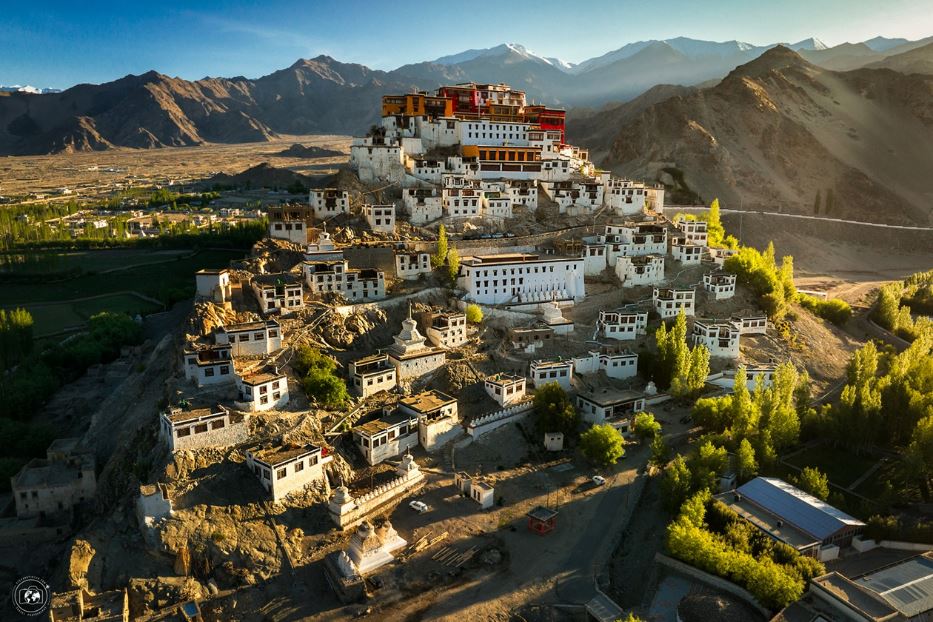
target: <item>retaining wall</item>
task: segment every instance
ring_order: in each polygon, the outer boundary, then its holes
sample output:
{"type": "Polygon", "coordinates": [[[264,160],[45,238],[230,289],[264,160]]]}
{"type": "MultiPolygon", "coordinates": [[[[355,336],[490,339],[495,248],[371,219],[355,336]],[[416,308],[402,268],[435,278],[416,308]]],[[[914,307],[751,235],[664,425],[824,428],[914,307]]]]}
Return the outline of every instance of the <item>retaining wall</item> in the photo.
{"type": "Polygon", "coordinates": [[[737,597],[756,609],[766,619],[771,619],[771,612],[761,605],[750,592],[727,580],[713,575],[660,553],[656,553],[655,558],[656,562],[674,571],[737,597]]]}
{"type": "Polygon", "coordinates": [[[392,480],[359,497],[353,499],[354,505],[343,513],[335,512],[333,508],[329,508],[332,520],[342,529],[353,528],[374,512],[414,490],[421,488],[425,482],[424,474],[419,470],[414,470],[406,474],[392,480]]]}
{"type": "Polygon", "coordinates": [[[502,409],[498,411],[476,418],[467,425],[467,433],[475,440],[488,433],[505,425],[522,419],[533,411],[533,401],[529,400],[502,409]]]}

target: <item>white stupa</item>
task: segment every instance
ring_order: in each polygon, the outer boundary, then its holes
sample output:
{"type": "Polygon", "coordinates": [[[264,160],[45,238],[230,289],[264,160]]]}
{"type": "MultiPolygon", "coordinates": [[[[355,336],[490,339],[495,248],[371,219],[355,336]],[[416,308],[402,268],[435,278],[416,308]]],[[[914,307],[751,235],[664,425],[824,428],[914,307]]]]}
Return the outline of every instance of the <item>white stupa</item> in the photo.
{"type": "Polygon", "coordinates": [[[573,321],[564,318],[558,301],[552,299],[549,303],[542,306],[542,310],[544,322],[553,329],[555,334],[566,334],[574,331],[574,325],[573,321]]]}
{"type": "Polygon", "coordinates": [[[399,381],[419,377],[444,365],[447,356],[444,349],[424,345],[427,339],[417,330],[417,322],[411,317],[411,306],[409,305],[408,317],[402,323],[402,331],[393,338],[394,343],[387,348],[387,354],[391,363],[396,367],[399,381]]]}

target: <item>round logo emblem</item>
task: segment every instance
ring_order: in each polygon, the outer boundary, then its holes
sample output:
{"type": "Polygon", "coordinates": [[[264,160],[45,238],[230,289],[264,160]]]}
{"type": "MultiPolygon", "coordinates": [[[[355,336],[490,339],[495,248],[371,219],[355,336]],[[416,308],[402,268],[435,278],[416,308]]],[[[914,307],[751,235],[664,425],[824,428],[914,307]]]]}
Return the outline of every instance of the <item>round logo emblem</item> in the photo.
{"type": "Polygon", "coordinates": [[[39,577],[28,576],[20,579],[13,587],[11,597],[14,608],[21,614],[27,616],[36,616],[45,612],[49,608],[51,591],[49,585],[39,577]]]}

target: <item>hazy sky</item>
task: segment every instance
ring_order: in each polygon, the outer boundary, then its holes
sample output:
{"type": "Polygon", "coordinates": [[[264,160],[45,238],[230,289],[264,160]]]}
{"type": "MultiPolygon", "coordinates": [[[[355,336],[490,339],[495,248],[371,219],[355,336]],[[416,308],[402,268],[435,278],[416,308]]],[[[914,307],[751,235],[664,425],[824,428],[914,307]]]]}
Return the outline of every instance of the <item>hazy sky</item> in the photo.
{"type": "Polygon", "coordinates": [[[829,45],[866,40],[877,35],[915,39],[933,35],[933,0],[606,0],[513,2],[473,0],[466,2],[392,0],[388,2],[271,0],[191,1],[161,0],[109,2],[67,0],[56,2],[4,0],[0,14],[0,84],[26,84],[62,88],[83,82],[101,82],[151,69],[193,80],[208,75],[257,77],[292,64],[297,59],[327,54],[339,60],[386,70],[471,48],[489,47],[504,42],[522,43],[538,54],[579,62],[634,41],[682,36],[717,41],[736,39],[755,44],[797,41],[814,35],[829,45]]]}

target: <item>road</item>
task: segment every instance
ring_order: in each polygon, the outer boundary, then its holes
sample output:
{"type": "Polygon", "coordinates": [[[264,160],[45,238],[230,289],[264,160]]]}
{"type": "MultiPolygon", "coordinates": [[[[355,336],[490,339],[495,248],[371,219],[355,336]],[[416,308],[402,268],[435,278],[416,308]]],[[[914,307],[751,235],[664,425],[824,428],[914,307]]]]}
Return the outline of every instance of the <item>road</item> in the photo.
{"type": "MultiPolygon", "coordinates": [[[[900,230],[927,231],[933,232],[933,227],[910,226],[904,225],[894,225],[861,221],[797,214],[762,211],[729,209],[721,208],[720,214],[752,214],[797,219],[802,219],[835,223],[843,223],[871,227],[900,230]]],[[[708,211],[709,208],[705,206],[665,206],[666,212],[691,211],[708,211]]]]}

